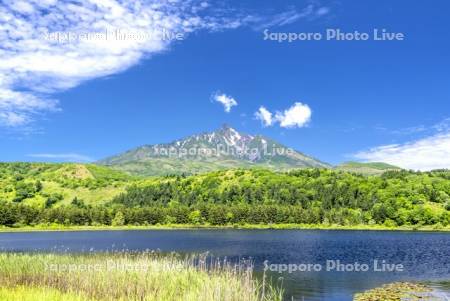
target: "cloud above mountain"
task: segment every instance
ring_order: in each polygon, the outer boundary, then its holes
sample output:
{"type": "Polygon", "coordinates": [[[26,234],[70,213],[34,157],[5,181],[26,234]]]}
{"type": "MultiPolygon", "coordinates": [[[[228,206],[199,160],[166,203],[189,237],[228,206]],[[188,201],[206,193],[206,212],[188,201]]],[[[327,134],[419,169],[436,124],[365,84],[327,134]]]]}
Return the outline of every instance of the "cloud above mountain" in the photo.
{"type": "Polygon", "coordinates": [[[238,105],[238,102],[232,97],[222,93],[214,93],[212,97],[214,101],[215,101],[223,105],[225,112],[229,113],[230,112],[232,107],[238,105]]]}
{"type": "Polygon", "coordinates": [[[269,111],[263,106],[261,106],[255,114],[254,114],[256,119],[261,121],[264,127],[265,126],[271,126],[273,123],[273,114],[269,111]]]}
{"type": "Polygon", "coordinates": [[[37,113],[56,109],[59,103],[49,95],[74,87],[87,80],[117,73],[126,69],[135,64],[144,57],[166,50],[171,43],[171,39],[155,38],[137,38],[131,37],[120,40],[113,36],[108,37],[105,33],[108,29],[112,33],[116,30],[131,34],[146,33],[153,34],[165,32],[186,34],[203,27],[214,27],[215,25],[201,19],[198,13],[202,8],[201,3],[169,1],[161,1],[144,4],[143,2],[106,0],[58,2],[57,1],[7,1],[0,8],[0,75],[0,122],[5,125],[14,126],[25,124],[31,121],[37,113]]]}
{"type": "Polygon", "coordinates": [[[278,123],[280,127],[287,128],[300,128],[306,126],[310,122],[312,114],[311,108],[306,104],[299,102],[295,102],[292,106],[287,109],[283,111],[278,111],[274,114],[272,113],[263,106],[261,106],[255,114],[255,118],[261,121],[264,126],[270,126],[278,123]]]}
{"type": "Polygon", "coordinates": [[[303,127],[309,123],[311,119],[312,112],[310,108],[307,104],[303,104],[299,102],[297,102],[289,108],[281,112],[277,112],[275,116],[275,120],[279,121],[280,127],[288,128],[303,127]]]}
{"type": "Polygon", "coordinates": [[[186,38],[189,34],[201,30],[214,32],[246,26],[254,28],[261,24],[273,26],[284,25],[280,18],[283,13],[290,17],[290,23],[310,15],[314,15],[322,8],[313,6],[299,11],[295,9],[277,14],[264,16],[216,6],[209,2],[196,0],[151,0],[147,1],[123,0],[86,0],[66,1],[44,0],[4,0],[0,9],[0,125],[14,127],[26,125],[43,113],[59,110],[60,105],[53,95],[79,85],[85,81],[118,73],[127,69],[152,55],[168,50],[177,37],[186,38]]]}

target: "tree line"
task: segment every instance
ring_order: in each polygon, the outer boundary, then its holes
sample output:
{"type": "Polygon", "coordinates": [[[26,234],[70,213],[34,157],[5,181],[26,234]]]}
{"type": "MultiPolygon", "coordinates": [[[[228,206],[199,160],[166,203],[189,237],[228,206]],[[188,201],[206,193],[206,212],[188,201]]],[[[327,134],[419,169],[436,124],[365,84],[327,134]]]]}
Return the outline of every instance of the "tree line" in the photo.
{"type": "Polygon", "coordinates": [[[98,207],[77,208],[72,206],[68,206],[46,209],[11,203],[1,203],[0,208],[0,225],[11,227],[45,225],[55,224],[69,226],[75,225],[80,226],[95,226],[110,225],[114,226],[133,225],[157,225],[172,224],[217,225],[270,224],[333,224],[350,226],[367,224],[372,225],[377,224],[389,226],[414,225],[434,225],[439,224],[446,227],[450,222],[450,215],[448,211],[436,214],[422,207],[417,207],[401,219],[390,219],[382,212],[374,211],[373,215],[369,212],[364,212],[360,209],[343,208],[326,210],[316,207],[305,209],[300,206],[284,205],[257,205],[253,206],[243,204],[230,206],[220,205],[209,205],[165,207],[122,208],[98,207]]]}
{"type": "MultiPolygon", "coordinates": [[[[265,170],[231,170],[191,176],[170,176],[137,181],[124,192],[100,207],[75,198],[69,205],[47,202],[45,206],[28,206],[19,202],[0,202],[0,225],[11,226],[46,224],[77,225],[145,225],[168,224],[207,224],[216,225],[239,224],[278,224],[282,223],[305,224],[337,224],[341,225],[380,224],[391,226],[412,225],[438,225],[447,226],[450,222],[450,171],[440,170],[431,172],[389,171],[380,176],[364,176],[353,173],[319,169],[307,169],[282,173],[265,170]]],[[[37,190],[42,188],[38,185],[32,189],[37,190]]]]}

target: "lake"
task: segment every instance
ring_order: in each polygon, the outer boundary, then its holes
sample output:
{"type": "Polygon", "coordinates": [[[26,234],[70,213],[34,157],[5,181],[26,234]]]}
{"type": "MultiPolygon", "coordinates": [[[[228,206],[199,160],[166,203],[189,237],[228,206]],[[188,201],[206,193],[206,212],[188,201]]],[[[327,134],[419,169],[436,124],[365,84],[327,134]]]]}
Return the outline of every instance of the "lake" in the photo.
{"type": "Polygon", "coordinates": [[[281,230],[140,230],[138,231],[100,231],[0,233],[0,251],[26,251],[79,252],[117,250],[159,250],[163,252],[200,253],[208,251],[214,256],[237,261],[241,258],[253,260],[257,271],[267,270],[267,275],[275,281],[283,283],[287,300],[329,300],[334,301],[351,300],[354,293],[376,287],[382,284],[400,280],[413,280],[426,281],[444,295],[448,292],[448,284],[442,282],[450,280],[450,233],[442,233],[371,231],[281,230]],[[291,272],[284,270],[290,266],[291,272]]]}

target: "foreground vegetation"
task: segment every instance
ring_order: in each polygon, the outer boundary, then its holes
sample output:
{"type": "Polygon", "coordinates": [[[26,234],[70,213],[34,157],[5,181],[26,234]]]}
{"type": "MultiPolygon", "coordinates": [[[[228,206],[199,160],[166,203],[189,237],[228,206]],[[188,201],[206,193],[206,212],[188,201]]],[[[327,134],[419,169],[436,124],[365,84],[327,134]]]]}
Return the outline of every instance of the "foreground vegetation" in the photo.
{"type": "Polygon", "coordinates": [[[94,301],[93,299],[89,300],[83,296],[79,294],[75,294],[63,293],[57,290],[48,288],[31,288],[24,286],[18,286],[13,288],[3,287],[0,288],[0,300],[7,301],[46,301],[94,301]]]}
{"type": "Polygon", "coordinates": [[[108,300],[161,300],[212,301],[216,300],[233,301],[262,301],[281,300],[282,292],[274,289],[266,283],[255,280],[251,265],[238,265],[234,266],[226,262],[209,261],[203,256],[182,258],[175,254],[165,256],[155,253],[148,252],[144,253],[120,253],[77,255],[37,254],[24,254],[6,253],[0,254],[0,300],[45,300],[49,301],[64,300],[74,301],[83,300],[99,301],[108,300]]]}
{"type": "Polygon", "coordinates": [[[424,226],[403,226],[389,227],[382,225],[354,225],[348,226],[332,224],[328,225],[322,224],[250,224],[216,225],[180,224],[138,225],[110,226],[105,225],[95,226],[80,226],[52,224],[40,224],[33,226],[9,227],[0,227],[0,232],[38,232],[61,231],[122,231],[145,230],[187,230],[191,229],[200,230],[202,229],[215,230],[237,229],[242,230],[330,230],[353,231],[410,231],[433,232],[446,232],[450,231],[450,226],[447,225],[446,227],[434,225],[424,226]]]}
{"type": "Polygon", "coordinates": [[[324,169],[306,169],[287,172],[277,172],[256,169],[248,170],[241,169],[215,172],[191,176],[172,176],[145,178],[136,178],[99,166],[74,164],[6,163],[0,165],[0,226],[20,228],[24,227],[55,228],[77,226],[107,227],[138,226],[174,227],[173,225],[242,227],[271,227],[275,225],[296,225],[300,227],[311,226],[329,228],[369,228],[446,229],[450,223],[450,170],[440,170],[429,172],[417,172],[398,170],[389,170],[378,176],[370,176],[349,172],[324,169]]]}

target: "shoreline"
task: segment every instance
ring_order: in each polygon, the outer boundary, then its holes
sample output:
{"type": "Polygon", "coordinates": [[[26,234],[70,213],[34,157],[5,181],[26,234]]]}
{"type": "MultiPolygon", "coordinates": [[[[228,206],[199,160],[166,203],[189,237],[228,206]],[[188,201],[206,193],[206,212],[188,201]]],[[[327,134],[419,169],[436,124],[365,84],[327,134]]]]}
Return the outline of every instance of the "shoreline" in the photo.
{"type": "Polygon", "coordinates": [[[166,224],[168,225],[128,226],[63,226],[59,225],[18,227],[0,227],[0,233],[33,232],[50,232],[91,231],[128,231],[151,230],[319,230],[342,231],[367,231],[410,232],[450,232],[450,226],[439,228],[434,228],[434,226],[424,226],[420,227],[410,226],[395,227],[377,226],[362,225],[354,226],[327,225],[289,224],[277,224],[267,225],[255,224],[233,225],[223,225],[219,226],[211,225],[179,224],[166,224]]]}

